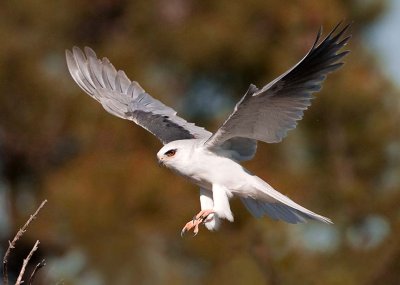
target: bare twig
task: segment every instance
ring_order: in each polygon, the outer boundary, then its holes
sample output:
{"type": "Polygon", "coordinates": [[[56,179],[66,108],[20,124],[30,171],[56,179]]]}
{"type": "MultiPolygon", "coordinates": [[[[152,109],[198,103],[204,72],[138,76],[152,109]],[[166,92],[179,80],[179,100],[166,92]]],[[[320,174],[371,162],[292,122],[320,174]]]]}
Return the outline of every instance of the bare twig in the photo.
{"type": "Polygon", "coordinates": [[[33,281],[34,281],[35,275],[40,269],[46,265],[45,259],[42,260],[42,261],[37,264],[32,272],[30,277],[29,280],[29,285],[32,285],[33,281]]]}
{"type": "MultiPolygon", "coordinates": [[[[4,285],[8,285],[9,283],[8,276],[8,272],[7,268],[8,260],[11,250],[15,248],[16,243],[21,237],[25,232],[28,226],[31,222],[31,221],[35,219],[39,212],[47,202],[47,200],[44,200],[38,208],[33,215],[31,215],[27,222],[24,225],[17,233],[14,238],[11,242],[9,240],[9,246],[4,256],[3,261],[3,281],[4,285]]],[[[34,249],[33,252],[31,251],[33,255],[34,249]]],[[[35,246],[37,246],[36,243],[35,246]]]]}
{"type": "Polygon", "coordinates": [[[40,244],[39,240],[37,240],[32,249],[26,258],[24,259],[23,264],[20,271],[19,275],[15,284],[15,285],[19,285],[23,283],[23,280],[22,280],[27,264],[28,266],[29,261],[31,258],[33,254],[38,248],[39,242],[40,244]]]}

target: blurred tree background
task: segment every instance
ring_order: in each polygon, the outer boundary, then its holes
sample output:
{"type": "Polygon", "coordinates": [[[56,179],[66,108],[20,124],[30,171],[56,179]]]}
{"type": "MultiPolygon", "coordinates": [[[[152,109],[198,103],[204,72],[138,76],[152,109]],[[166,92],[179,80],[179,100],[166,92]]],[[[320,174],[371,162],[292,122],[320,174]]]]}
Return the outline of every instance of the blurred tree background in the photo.
{"type": "Polygon", "coordinates": [[[0,122],[0,253],[4,254],[9,239],[45,197],[50,201],[18,245],[10,265],[15,275],[36,239],[42,241],[35,260],[45,257],[48,265],[39,273],[36,284],[176,284],[398,284],[400,277],[400,137],[398,124],[400,117],[399,92],[379,69],[375,55],[365,47],[361,35],[387,8],[384,1],[303,1],[253,0],[249,1],[173,0],[132,1],[121,0],[77,1],[19,1],[0,1],[0,122]],[[77,87],[67,70],[63,51],[75,45],[92,47],[100,56],[107,56],[118,69],[125,70],[129,77],[139,82],[147,92],[178,110],[183,117],[213,130],[219,126],[251,82],[262,86],[296,63],[312,44],[320,25],[324,27],[325,35],[341,19],[354,22],[346,65],[327,80],[300,124],[282,143],[274,145],[260,143],[256,159],[244,165],[276,188],[304,206],[333,220],[333,227],[313,222],[303,225],[289,225],[267,219],[255,220],[238,201],[233,201],[234,223],[224,222],[219,232],[209,232],[203,228],[196,238],[180,238],[180,229],[199,209],[198,188],[157,165],[155,155],[161,145],[154,137],[132,123],[111,116],[77,87]]]}

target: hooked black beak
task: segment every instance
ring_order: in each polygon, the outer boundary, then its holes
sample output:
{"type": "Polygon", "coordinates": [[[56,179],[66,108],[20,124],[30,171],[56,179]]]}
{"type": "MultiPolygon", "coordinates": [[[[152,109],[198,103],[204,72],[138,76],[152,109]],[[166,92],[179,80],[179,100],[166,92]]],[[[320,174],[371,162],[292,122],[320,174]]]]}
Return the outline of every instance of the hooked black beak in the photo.
{"type": "Polygon", "coordinates": [[[163,166],[164,166],[164,164],[163,160],[159,159],[158,158],[157,162],[160,167],[163,166]]]}

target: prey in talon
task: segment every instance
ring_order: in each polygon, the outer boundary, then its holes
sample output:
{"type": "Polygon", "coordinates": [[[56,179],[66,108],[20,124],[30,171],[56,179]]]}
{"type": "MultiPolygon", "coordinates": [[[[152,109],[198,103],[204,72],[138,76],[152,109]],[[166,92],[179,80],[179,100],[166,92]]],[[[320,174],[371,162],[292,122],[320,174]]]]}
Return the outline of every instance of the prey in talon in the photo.
{"type": "Polygon", "coordinates": [[[340,22],[326,37],[321,40],[322,30],[319,31],[314,43],[304,57],[295,65],[269,83],[259,88],[251,84],[245,94],[235,107],[233,111],[219,129],[212,133],[205,129],[187,121],[177,115],[176,111],[151,96],[135,81],[131,81],[123,71],[117,71],[107,58],[99,59],[93,50],[87,47],[83,51],[76,47],[65,52],[70,73],[77,84],[90,96],[101,104],[106,111],[120,118],[132,121],[147,130],[158,138],[164,146],[156,155],[160,164],[186,178],[199,187],[201,212],[183,228],[182,234],[193,229],[194,234],[198,233],[200,225],[204,224],[208,230],[217,230],[223,219],[233,222],[234,218],[230,208],[230,198],[238,197],[255,218],[267,216],[273,219],[295,224],[304,222],[309,219],[332,224],[330,219],[306,209],[276,190],[261,178],[251,173],[241,166],[241,162],[253,159],[256,153],[258,140],[268,143],[277,143],[283,140],[289,130],[294,129],[303,116],[304,111],[310,106],[314,93],[319,92],[328,74],[340,68],[343,64],[342,60],[350,51],[342,50],[350,39],[348,32],[350,24],[343,27],[340,22]]]}

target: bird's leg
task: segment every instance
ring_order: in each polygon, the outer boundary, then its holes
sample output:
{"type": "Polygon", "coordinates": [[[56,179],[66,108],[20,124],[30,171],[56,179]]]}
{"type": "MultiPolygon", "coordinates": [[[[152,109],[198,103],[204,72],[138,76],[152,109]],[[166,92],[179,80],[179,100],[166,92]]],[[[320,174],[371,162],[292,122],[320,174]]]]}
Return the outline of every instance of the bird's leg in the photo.
{"type": "Polygon", "coordinates": [[[194,235],[195,237],[198,233],[200,224],[204,224],[206,222],[211,220],[215,212],[215,211],[211,209],[206,209],[208,210],[201,210],[198,214],[194,216],[192,220],[187,223],[186,224],[183,228],[181,232],[181,236],[182,236],[187,232],[193,229],[194,235]]]}
{"type": "MultiPolygon", "coordinates": [[[[200,224],[205,224],[209,230],[215,230],[218,228],[220,221],[216,211],[213,199],[213,190],[209,189],[200,188],[200,197],[201,211],[193,217],[192,221],[188,222],[184,227],[181,232],[181,236],[187,232],[193,229],[194,235],[198,234],[200,224]]],[[[222,200],[217,194],[217,201],[222,200]]]]}
{"type": "Polygon", "coordinates": [[[211,213],[212,214],[216,213],[215,212],[215,211],[211,209],[206,209],[208,210],[202,210],[192,219],[195,220],[200,220],[204,223],[212,219],[211,213]]]}

